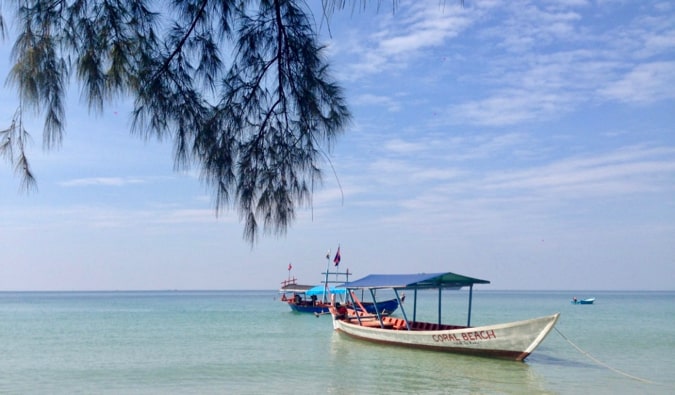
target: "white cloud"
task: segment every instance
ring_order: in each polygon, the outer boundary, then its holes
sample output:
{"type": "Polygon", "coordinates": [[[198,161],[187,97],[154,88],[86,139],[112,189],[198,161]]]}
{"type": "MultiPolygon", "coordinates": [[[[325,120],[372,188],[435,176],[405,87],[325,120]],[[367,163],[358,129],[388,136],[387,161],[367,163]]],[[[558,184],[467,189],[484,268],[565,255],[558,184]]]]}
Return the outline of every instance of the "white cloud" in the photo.
{"type": "Polygon", "coordinates": [[[585,207],[606,200],[610,201],[675,193],[675,147],[627,146],[601,152],[592,152],[554,159],[545,155],[535,160],[522,160],[515,154],[511,154],[514,160],[510,161],[505,153],[522,150],[537,151],[528,135],[515,133],[510,135],[478,136],[465,139],[454,139],[444,146],[438,142],[393,140],[385,145],[405,147],[395,151],[395,157],[381,157],[371,163],[358,166],[362,171],[351,176],[351,182],[356,185],[369,185],[349,197],[348,201],[358,200],[359,204],[379,208],[372,215],[382,221],[415,223],[422,222],[426,226],[441,226],[446,220],[465,221],[475,224],[480,223],[479,218],[496,217],[517,221],[520,215],[534,222],[548,221],[567,222],[557,217],[571,206],[585,207]],[[471,158],[480,158],[481,168],[474,167],[473,162],[460,162],[471,158]],[[386,202],[382,202],[382,196],[388,196],[386,202]],[[445,157],[436,154],[445,151],[445,157]]]}
{"type": "Polygon", "coordinates": [[[504,191],[526,192],[558,199],[581,199],[592,196],[602,196],[659,190],[668,187],[657,182],[663,177],[672,178],[675,173],[675,160],[656,160],[638,161],[623,163],[614,163],[610,161],[603,161],[591,164],[586,160],[569,159],[561,162],[552,164],[539,168],[494,175],[485,180],[486,184],[485,189],[504,191]]]}
{"type": "Polygon", "coordinates": [[[534,120],[540,118],[548,118],[568,111],[570,98],[563,93],[558,93],[542,91],[509,90],[496,93],[485,99],[470,101],[451,107],[447,113],[449,123],[464,123],[491,126],[497,126],[512,125],[534,120]]]}
{"type": "Polygon", "coordinates": [[[408,154],[423,151],[426,146],[422,143],[405,141],[401,139],[395,139],[385,142],[384,146],[386,150],[394,153],[403,154],[408,154]]]}
{"type": "Polygon", "coordinates": [[[89,178],[81,178],[60,182],[59,185],[66,187],[96,186],[112,186],[117,187],[135,184],[143,184],[147,182],[145,179],[132,177],[91,177],[89,178]]]}
{"type": "Polygon", "coordinates": [[[385,107],[388,111],[393,112],[399,111],[401,107],[400,103],[388,96],[380,96],[372,94],[363,94],[357,96],[351,101],[352,105],[357,106],[366,106],[373,105],[385,107]]]}
{"type": "Polygon", "coordinates": [[[6,215],[7,222],[3,224],[13,229],[30,229],[34,227],[36,222],[40,222],[39,228],[52,230],[61,229],[138,229],[146,229],[157,227],[199,224],[234,223],[237,215],[223,215],[217,216],[212,208],[193,208],[177,206],[148,206],[127,209],[112,205],[90,204],[76,204],[74,205],[49,207],[43,206],[35,206],[27,210],[14,211],[6,215]]]}
{"type": "Polygon", "coordinates": [[[607,87],[600,90],[600,94],[617,101],[641,103],[647,103],[659,100],[675,99],[675,62],[652,62],[654,63],[639,64],[619,79],[619,80],[612,83],[607,87]]]}
{"type": "Polygon", "coordinates": [[[441,45],[449,38],[455,37],[471,23],[466,14],[456,7],[436,8],[427,3],[421,2],[411,8],[411,17],[399,20],[393,19],[393,21],[398,22],[397,28],[387,30],[388,34],[379,41],[377,51],[388,57],[408,56],[422,49],[441,45]]]}
{"type": "Polygon", "coordinates": [[[457,6],[449,7],[427,2],[411,2],[401,4],[400,8],[405,10],[392,17],[383,17],[379,20],[380,24],[378,30],[364,38],[360,36],[349,38],[349,44],[335,50],[357,56],[350,56],[350,61],[342,75],[347,80],[356,80],[368,78],[372,75],[405,68],[415,59],[419,52],[425,49],[442,46],[449,39],[457,36],[479,17],[480,11],[469,13],[457,6]]]}

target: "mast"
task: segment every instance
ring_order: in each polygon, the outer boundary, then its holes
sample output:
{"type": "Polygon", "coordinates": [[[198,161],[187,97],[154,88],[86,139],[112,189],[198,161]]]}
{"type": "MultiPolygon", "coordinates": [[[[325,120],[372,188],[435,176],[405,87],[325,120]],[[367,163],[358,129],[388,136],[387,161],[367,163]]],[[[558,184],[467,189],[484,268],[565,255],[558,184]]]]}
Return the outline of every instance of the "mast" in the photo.
{"type": "Polygon", "coordinates": [[[328,280],[330,264],[330,249],[329,249],[326,255],[327,267],[326,267],[324,283],[324,287],[323,291],[322,300],[323,303],[327,303],[327,298],[326,294],[327,294],[329,289],[328,286],[328,280]]]}

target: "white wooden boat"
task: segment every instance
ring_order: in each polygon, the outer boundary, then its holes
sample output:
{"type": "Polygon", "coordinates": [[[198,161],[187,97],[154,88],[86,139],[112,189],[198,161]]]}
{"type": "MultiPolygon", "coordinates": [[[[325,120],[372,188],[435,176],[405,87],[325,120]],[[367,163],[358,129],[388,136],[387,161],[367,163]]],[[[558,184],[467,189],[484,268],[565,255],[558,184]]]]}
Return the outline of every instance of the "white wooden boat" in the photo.
{"type": "Polygon", "coordinates": [[[528,357],[539,345],[553,328],[559,317],[559,313],[537,318],[513,322],[474,327],[470,325],[473,284],[486,284],[490,282],[452,273],[435,273],[430,274],[396,275],[370,275],[361,279],[344,284],[354,304],[361,303],[354,294],[356,290],[368,291],[375,302],[376,289],[392,289],[398,299],[402,317],[383,316],[378,314],[364,315],[342,308],[339,312],[336,306],[331,307],[334,329],[349,336],[378,343],[449,352],[510,359],[520,361],[528,357]],[[442,289],[459,289],[466,286],[470,287],[467,326],[442,324],[440,313],[442,289]],[[436,323],[416,321],[417,291],[425,289],[438,289],[438,320],[436,323]],[[404,290],[413,291],[414,297],[412,316],[409,316],[400,299],[404,290]]]}

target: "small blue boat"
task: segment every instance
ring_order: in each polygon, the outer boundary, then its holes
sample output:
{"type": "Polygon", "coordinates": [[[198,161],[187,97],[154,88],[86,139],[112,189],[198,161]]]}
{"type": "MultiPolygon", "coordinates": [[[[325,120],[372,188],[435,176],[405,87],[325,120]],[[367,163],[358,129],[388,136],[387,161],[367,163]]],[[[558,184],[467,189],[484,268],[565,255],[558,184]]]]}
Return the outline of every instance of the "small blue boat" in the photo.
{"type": "Polygon", "coordinates": [[[575,297],[570,302],[573,304],[585,304],[583,305],[589,304],[593,304],[595,300],[595,298],[591,298],[583,299],[580,300],[575,297]]]}

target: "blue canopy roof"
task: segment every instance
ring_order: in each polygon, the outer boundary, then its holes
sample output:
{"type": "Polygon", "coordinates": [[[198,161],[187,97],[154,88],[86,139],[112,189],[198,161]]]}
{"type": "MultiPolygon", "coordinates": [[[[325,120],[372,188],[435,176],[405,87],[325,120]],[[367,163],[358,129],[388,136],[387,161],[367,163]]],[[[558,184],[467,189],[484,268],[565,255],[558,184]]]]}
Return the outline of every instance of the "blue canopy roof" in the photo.
{"type": "MultiPolygon", "coordinates": [[[[323,285],[318,285],[306,291],[305,293],[307,296],[318,295],[323,295],[325,291],[325,286],[323,285]]],[[[330,294],[345,294],[345,288],[337,288],[333,286],[330,286],[327,293],[330,294]]]]}
{"type": "Polygon", "coordinates": [[[352,289],[359,288],[367,289],[370,288],[395,288],[399,289],[410,288],[460,288],[475,284],[489,284],[489,281],[465,276],[449,272],[444,273],[430,273],[408,274],[372,274],[360,279],[345,284],[345,287],[352,289]]]}

